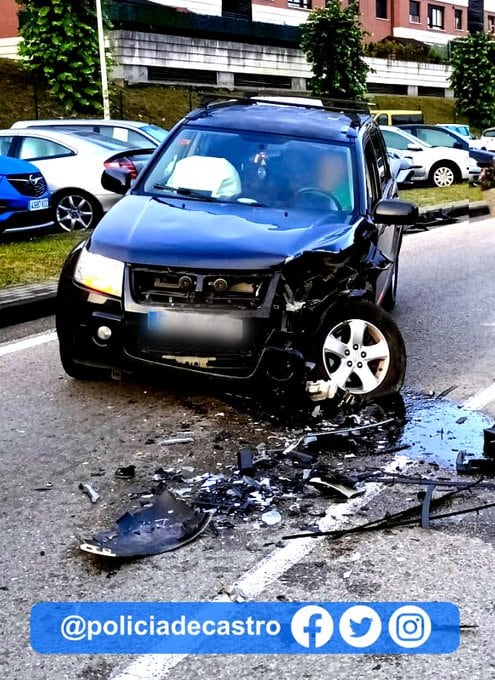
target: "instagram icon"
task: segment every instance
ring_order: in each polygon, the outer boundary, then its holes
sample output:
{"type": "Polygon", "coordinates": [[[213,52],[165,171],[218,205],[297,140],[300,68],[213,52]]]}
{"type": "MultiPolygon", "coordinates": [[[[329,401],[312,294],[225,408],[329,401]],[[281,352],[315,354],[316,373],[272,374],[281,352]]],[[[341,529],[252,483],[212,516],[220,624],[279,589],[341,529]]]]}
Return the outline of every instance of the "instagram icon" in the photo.
{"type": "Polygon", "coordinates": [[[390,636],[395,643],[404,648],[417,648],[424,644],[429,638],[431,634],[431,621],[429,616],[422,608],[412,605],[407,605],[396,610],[390,618],[388,627],[390,636]]]}

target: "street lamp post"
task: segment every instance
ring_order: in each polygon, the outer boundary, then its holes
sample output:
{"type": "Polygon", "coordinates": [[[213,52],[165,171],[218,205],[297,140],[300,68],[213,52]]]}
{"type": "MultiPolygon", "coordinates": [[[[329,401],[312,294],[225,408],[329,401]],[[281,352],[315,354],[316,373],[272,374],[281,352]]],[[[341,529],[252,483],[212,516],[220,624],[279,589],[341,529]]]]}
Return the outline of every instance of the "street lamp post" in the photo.
{"type": "Polygon", "coordinates": [[[105,45],[105,39],[103,25],[103,20],[101,0],[96,0],[97,25],[98,33],[99,53],[102,91],[103,107],[103,115],[104,119],[110,119],[110,110],[106,62],[105,45]]]}

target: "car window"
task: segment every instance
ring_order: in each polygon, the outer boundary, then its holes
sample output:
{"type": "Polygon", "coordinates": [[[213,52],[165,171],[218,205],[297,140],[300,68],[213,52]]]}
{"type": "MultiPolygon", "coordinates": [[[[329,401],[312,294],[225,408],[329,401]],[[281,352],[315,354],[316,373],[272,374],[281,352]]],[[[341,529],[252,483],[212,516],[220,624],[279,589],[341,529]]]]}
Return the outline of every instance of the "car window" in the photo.
{"type": "Polygon", "coordinates": [[[37,137],[26,136],[20,138],[20,149],[18,155],[19,159],[30,160],[36,160],[74,155],[72,150],[59,143],[49,140],[37,137]]]}
{"type": "Polygon", "coordinates": [[[411,142],[405,137],[393,131],[389,130],[382,130],[382,131],[387,147],[394,148],[400,150],[407,150],[408,146],[411,142]]]}
{"type": "Polygon", "coordinates": [[[13,136],[0,136],[0,155],[8,155],[13,138],[13,136]]]}
{"type": "Polygon", "coordinates": [[[483,136],[488,137],[495,137],[495,127],[494,129],[490,129],[486,130],[483,132],[483,136]]]}
{"type": "Polygon", "coordinates": [[[370,211],[380,198],[381,194],[379,171],[377,166],[375,150],[371,141],[372,140],[368,140],[365,145],[364,153],[365,157],[365,174],[367,193],[367,206],[370,211]]]}
{"type": "Polygon", "coordinates": [[[350,148],[343,145],[266,133],[183,128],[161,155],[144,184],[144,191],[156,194],[193,192],[211,198],[248,204],[257,203],[263,207],[326,210],[336,210],[348,213],[354,211],[354,163],[350,148]]]}
{"type": "Polygon", "coordinates": [[[381,182],[384,183],[390,178],[390,173],[386,150],[381,137],[377,132],[372,132],[371,137],[371,141],[375,155],[379,176],[381,182]]]}
{"type": "Polygon", "coordinates": [[[455,143],[459,143],[459,141],[448,133],[442,130],[437,130],[421,128],[416,128],[414,133],[416,137],[434,146],[441,146],[453,148],[455,143]]]}

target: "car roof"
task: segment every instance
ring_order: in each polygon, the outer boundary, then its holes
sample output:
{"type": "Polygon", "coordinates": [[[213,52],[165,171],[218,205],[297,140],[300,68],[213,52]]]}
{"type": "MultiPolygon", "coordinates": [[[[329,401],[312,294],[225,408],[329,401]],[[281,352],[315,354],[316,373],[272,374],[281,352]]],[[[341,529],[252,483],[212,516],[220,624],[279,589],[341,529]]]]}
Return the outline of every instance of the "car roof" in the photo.
{"type": "Polygon", "coordinates": [[[248,103],[229,102],[205,106],[188,114],[184,121],[187,126],[233,129],[241,131],[254,131],[292,135],[298,137],[307,137],[344,142],[356,135],[356,128],[372,120],[369,114],[339,112],[326,109],[319,106],[309,106],[301,104],[283,104],[254,100],[248,103]]]}
{"type": "Polygon", "coordinates": [[[46,119],[24,120],[17,121],[10,127],[15,128],[45,126],[51,125],[49,126],[88,125],[118,125],[133,128],[141,128],[146,127],[150,124],[140,121],[112,119],[80,119],[70,118],[68,119],[46,119]]]}
{"type": "Polygon", "coordinates": [[[117,140],[107,138],[92,132],[88,131],[81,132],[77,131],[56,131],[44,128],[12,128],[0,130],[0,136],[22,136],[28,134],[30,136],[45,139],[65,145],[79,151],[93,151],[96,149],[103,151],[124,151],[131,148],[135,148],[117,140]]]}

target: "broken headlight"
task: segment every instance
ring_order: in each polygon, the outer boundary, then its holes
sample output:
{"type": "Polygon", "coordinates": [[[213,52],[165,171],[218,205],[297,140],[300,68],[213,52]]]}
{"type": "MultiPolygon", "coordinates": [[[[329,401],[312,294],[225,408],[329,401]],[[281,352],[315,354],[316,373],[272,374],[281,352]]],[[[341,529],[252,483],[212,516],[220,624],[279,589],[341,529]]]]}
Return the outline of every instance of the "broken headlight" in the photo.
{"type": "Polygon", "coordinates": [[[106,294],[118,297],[122,297],[124,266],[123,262],[90,252],[85,247],[81,252],[75,269],[74,280],[86,287],[106,294]]]}

